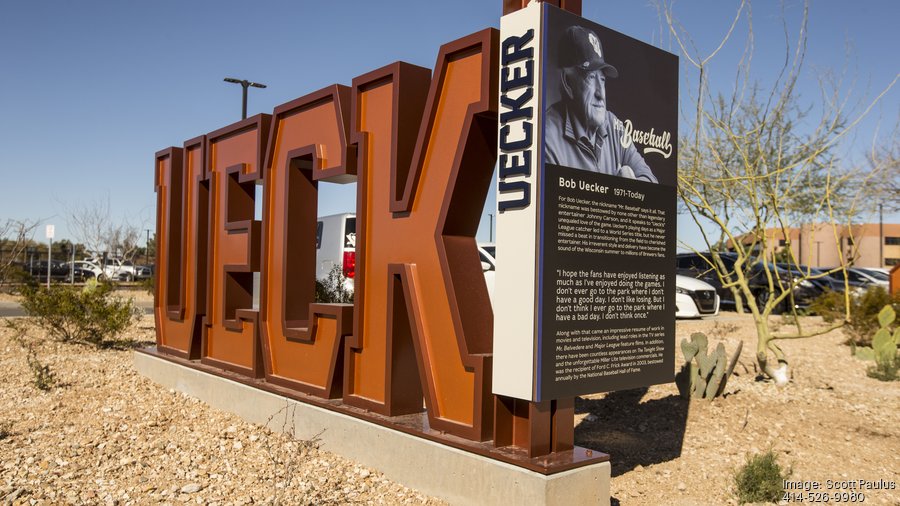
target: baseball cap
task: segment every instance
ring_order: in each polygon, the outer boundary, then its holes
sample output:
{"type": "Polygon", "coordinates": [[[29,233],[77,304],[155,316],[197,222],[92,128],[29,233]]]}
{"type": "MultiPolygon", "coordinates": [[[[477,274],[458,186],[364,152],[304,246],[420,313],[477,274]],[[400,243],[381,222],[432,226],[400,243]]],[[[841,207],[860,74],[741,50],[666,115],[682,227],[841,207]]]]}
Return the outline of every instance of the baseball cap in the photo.
{"type": "Polygon", "coordinates": [[[594,32],[581,26],[571,26],[565,30],[560,40],[558,48],[558,63],[561,68],[576,67],[586,70],[592,70],[601,69],[606,76],[614,78],[618,77],[618,71],[611,65],[605,62],[600,40],[594,32]]]}

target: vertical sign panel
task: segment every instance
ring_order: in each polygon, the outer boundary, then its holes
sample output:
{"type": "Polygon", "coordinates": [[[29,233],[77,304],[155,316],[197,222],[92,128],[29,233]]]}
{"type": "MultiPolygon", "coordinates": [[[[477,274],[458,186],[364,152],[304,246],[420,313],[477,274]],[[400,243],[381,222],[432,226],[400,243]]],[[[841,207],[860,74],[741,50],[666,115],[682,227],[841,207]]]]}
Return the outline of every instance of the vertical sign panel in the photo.
{"type": "Polygon", "coordinates": [[[531,2],[528,6],[501,18],[498,143],[498,173],[497,264],[493,302],[495,315],[493,393],[531,400],[533,391],[537,316],[536,310],[538,225],[539,203],[536,192],[538,182],[540,91],[541,3],[531,2]]]}
{"type": "MultiPolygon", "coordinates": [[[[500,297],[495,343],[495,392],[536,401],[671,382],[674,368],[674,276],[677,146],[677,57],[544,3],[529,10],[541,10],[534,36],[540,41],[536,83],[539,108],[535,127],[537,174],[530,191],[535,225],[530,245],[523,228],[506,228],[519,209],[504,209],[502,159],[499,194],[497,291],[510,299],[500,297]],[[505,265],[508,256],[536,252],[530,270],[523,264],[505,265]],[[522,371],[531,359],[533,378],[528,382],[522,371]],[[512,325],[517,335],[506,335],[502,327],[512,325]],[[523,317],[527,303],[533,303],[533,314],[523,317]],[[534,284],[526,298],[524,281],[534,284]],[[504,371],[498,365],[514,364],[504,371]],[[522,357],[529,348],[534,355],[522,357]]],[[[504,152],[502,134],[504,126],[503,69],[501,61],[501,157],[504,152]]]]}

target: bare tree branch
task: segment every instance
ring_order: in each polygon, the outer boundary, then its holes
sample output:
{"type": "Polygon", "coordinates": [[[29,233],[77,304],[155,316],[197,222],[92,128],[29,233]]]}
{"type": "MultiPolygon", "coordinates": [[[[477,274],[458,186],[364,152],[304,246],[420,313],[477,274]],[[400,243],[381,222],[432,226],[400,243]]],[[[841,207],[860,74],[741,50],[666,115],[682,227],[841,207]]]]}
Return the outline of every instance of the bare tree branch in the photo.
{"type": "Polygon", "coordinates": [[[29,243],[33,238],[36,228],[40,223],[39,219],[35,221],[8,219],[0,224],[0,254],[0,286],[5,283],[15,266],[18,258],[23,254],[29,243]]]}
{"type": "Polygon", "coordinates": [[[144,223],[133,224],[128,217],[123,217],[117,220],[112,216],[109,195],[104,198],[98,198],[94,200],[67,205],[63,203],[66,208],[66,219],[70,232],[78,242],[84,244],[88,252],[96,258],[107,257],[129,260],[133,258],[140,246],[141,233],[144,227],[144,223]]]}
{"type": "MultiPolygon", "coordinates": [[[[839,244],[844,231],[874,194],[873,178],[882,177],[891,181],[881,198],[898,202],[897,141],[869,157],[873,171],[861,171],[840,159],[838,147],[897,83],[900,73],[870,101],[851,108],[851,94],[842,88],[842,76],[821,80],[822,103],[804,104],[799,86],[807,53],[809,5],[806,1],[794,36],[782,11],[782,26],[785,41],[784,58],[774,83],[765,86],[749,79],[754,44],[751,1],[742,1],[729,28],[715,49],[704,57],[694,48],[690,37],[674,17],[671,3],[657,4],[673,38],[693,72],[686,76],[697,84],[689,87],[693,100],[694,117],[687,120],[691,127],[680,145],[678,190],[681,202],[699,228],[712,254],[706,261],[715,269],[724,287],[732,289],[746,305],[755,322],[758,336],[757,360],[762,370],[779,383],[787,382],[790,375],[787,359],[775,340],[817,335],[805,332],[796,318],[797,333],[776,336],[769,327],[769,316],[787,305],[793,312],[796,287],[826,275],[798,268],[802,261],[790,248],[780,249],[778,238],[789,240],[791,229],[812,224],[827,224],[843,264],[850,261],[839,244]],[[740,19],[745,19],[748,34],[745,49],[737,64],[736,80],[731,90],[714,92],[709,85],[709,65],[735,33],[740,19]],[[733,269],[727,268],[716,253],[727,248],[736,255],[733,269]],[[788,266],[776,266],[778,256],[787,256],[788,266]],[[768,360],[774,355],[777,365],[768,360]],[[751,275],[759,278],[751,284],[751,275]]],[[[849,318],[849,290],[845,290],[845,316],[849,318]]]]}

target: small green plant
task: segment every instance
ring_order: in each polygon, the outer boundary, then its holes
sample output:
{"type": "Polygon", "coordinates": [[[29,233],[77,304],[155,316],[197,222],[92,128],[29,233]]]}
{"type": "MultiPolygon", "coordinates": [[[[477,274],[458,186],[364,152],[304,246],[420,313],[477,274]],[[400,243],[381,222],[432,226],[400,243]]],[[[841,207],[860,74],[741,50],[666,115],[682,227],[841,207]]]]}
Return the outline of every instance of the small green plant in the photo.
{"type": "Polygon", "coordinates": [[[29,342],[25,338],[26,329],[22,325],[9,319],[5,319],[4,323],[7,328],[13,331],[12,340],[18,344],[22,349],[26,351],[26,361],[33,375],[32,382],[39,390],[48,391],[55,387],[58,383],[55,375],[51,370],[49,366],[41,363],[34,348],[34,344],[29,342]]]}
{"type": "Polygon", "coordinates": [[[900,380],[900,363],[896,360],[889,362],[876,362],[876,365],[868,368],[866,372],[869,377],[882,381],[895,381],[900,380]]]}
{"type": "Polygon", "coordinates": [[[40,286],[30,285],[24,288],[22,305],[28,315],[34,317],[38,325],[46,330],[52,338],[65,342],[89,343],[98,346],[105,346],[115,342],[115,337],[134,323],[137,312],[131,300],[113,296],[111,284],[97,282],[92,280],[82,288],[64,285],[59,285],[48,288],[40,286]]]}
{"type": "Polygon", "coordinates": [[[784,491],[783,486],[784,481],[791,475],[790,469],[783,470],[774,452],[770,450],[763,454],[758,454],[748,458],[744,465],[735,472],[734,481],[739,503],[776,502],[780,500],[784,491]]]}
{"type": "Polygon", "coordinates": [[[743,342],[739,343],[729,363],[723,343],[719,343],[713,354],[708,354],[708,339],[704,333],[693,333],[690,342],[686,339],[682,339],[681,348],[685,359],[685,363],[675,378],[676,383],[682,398],[699,398],[712,399],[723,394],[727,383],[733,371],[741,352],[743,342]]]}
{"type": "Polygon", "coordinates": [[[873,346],[869,347],[857,346],[854,353],[856,357],[865,360],[874,360],[876,365],[867,369],[867,376],[884,381],[892,381],[900,379],[900,357],[898,357],[898,343],[900,343],[900,326],[892,330],[891,326],[896,321],[896,313],[890,305],[885,305],[877,315],[878,328],[871,340],[873,346]]]}
{"type": "MultiPolygon", "coordinates": [[[[875,286],[868,289],[857,296],[850,297],[850,319],[843,328],[848,337],[848,343],[855,354],[855,347],[864,347],[872,345],[872,338],[878,329],[877,316],[884,307],[889,305],[893,307],[895,311],[900,311],[900,296],[892,297],[884,288],[875,286]]],[[[808,310],[823,317],[826,322],[831,322],[845,318],[844,294],[828,290],[812,302],[808,310]]]]}
{"type": "Polygon", "coordinates": [[[55,373],[52,372],[49,365],[42,364],[39,360],[33,346],[29,346],[27,350],[27,362],[33,377],[32,382],[35,387],[42,391],[51,391],[58,383],[55,373]]]}
{"type": "Polygon", "coordinates": [[[348,278],[344,276],[342,267],[338,265],[333,267],[324,281],[316,280],[316,286],[315,301],[318,303],[352,303],[354,298],[354,292],[346,287],[348,278]]]}

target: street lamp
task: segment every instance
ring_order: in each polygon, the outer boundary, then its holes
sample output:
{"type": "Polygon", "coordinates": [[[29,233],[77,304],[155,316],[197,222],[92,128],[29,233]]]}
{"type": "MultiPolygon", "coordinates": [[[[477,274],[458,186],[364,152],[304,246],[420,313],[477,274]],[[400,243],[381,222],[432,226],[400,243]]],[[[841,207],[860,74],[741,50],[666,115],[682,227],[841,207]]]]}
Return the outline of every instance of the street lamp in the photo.
{"type": "Polygon", "coordinates": [[[248,87],[263,88],[268,87],[264,84],[252,82],[245,80],[241,80],[233,78],[224,78],[224,81],[229,83],[240,84],[242,87],[242,119],[246,119],[247,115],[247,105],[248,87]]]}

